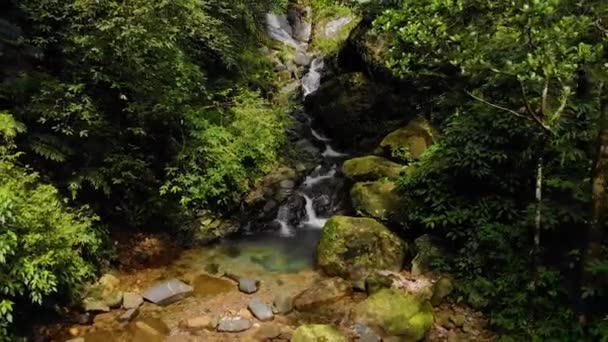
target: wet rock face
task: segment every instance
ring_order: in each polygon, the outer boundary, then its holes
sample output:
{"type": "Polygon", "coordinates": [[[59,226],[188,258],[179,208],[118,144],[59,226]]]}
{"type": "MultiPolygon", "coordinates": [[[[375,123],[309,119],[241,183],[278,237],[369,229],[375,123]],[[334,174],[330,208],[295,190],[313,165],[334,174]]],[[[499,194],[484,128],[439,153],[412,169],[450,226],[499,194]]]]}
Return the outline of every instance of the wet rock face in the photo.
{"type": "Polygon", "coordinates": [[[319,186],[309,190],[309,195],[313,200],[313,207],[318,216],[323,217],[329,217],[336,214],[345,213],[350,210],[350,199],[348,195],[348,186],[347,181],[343,178],[334,177],[326,180],[319,186]]]}
{"type": "Polygon", "coordinates": [[[362,73],[346,73],[333,78],[321,84],[318,90],[306,97],[305,104],[308,111],[332,138],[338,147],[353,147],[364,148],[371,147],[382,135],[391,130],[386,121],[395,120],[399,121],[407,117],[407,113],[402,112],[403,108],[403,97],[395,96],[390,89],[380,84],[375,83],[362,73]]]}
{"type": "Polygon", "coordinates": [[[364,301],[357,305],[355,312],[354,318],[357,323],[364,324],[372,328],[376,331],[386,335],[382,337],[395,337],[410,341],[418,341],[422,340],[433,324],[434,320],[432,307],[429,302],[414,295],[394,289],[383,289],[369,297],[364,301]]]}
{"type": "Polygon", "coordinates": [[[326,224],[321,236],[317,251],[317,261],[320,268],[327,274],[333,276],[337,275],[346,278],[355,278],[354,271],[368,273],[372,270],[390,270],[399,271],[403,263],[407,245],[397,236],[376,220],[369,218],[360,218],[341,216],[334,216],[326,224]]]}

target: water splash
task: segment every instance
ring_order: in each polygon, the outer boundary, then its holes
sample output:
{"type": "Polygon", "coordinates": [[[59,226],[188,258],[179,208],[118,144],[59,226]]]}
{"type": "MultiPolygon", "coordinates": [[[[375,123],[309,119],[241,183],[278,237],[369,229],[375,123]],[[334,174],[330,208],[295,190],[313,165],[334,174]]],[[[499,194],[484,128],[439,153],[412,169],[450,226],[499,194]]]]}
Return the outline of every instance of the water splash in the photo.
{"type": "Polygon", "coordinates": [[[326,144],[326,148],[324,152],[322,154],[323,157],[330,157],[337,158],[347,156],[347,154],[335,151],[329,144],[326,144]]]}
{"type": "Polygon", "coordinates": [[[303,93],[304,97],[316,91],[320,86],[321,76],[321,72],[325,67],[323,59],[318,57],[312,60],[308,74],[304,75],[301,82],[302,84],[303,93]]]}
{"type": "MultiPolygon", "coordinates": [[[[328,172],[324,174],[320,174],[316,176],[307,176],[304,182],[303,183],[304,187],[310,187],[317,184],[322,181],[328,179],[335,177],[336,173],[337,173],[335,164],[328,172]]],[[[321,169],[319,165],[316,169],[317,170],[321,169]]]]}
{"type": "Polygon", "coordinates": [[[332,140],[324,136],[317,132],[311,127],[311,133],[316,140],[323,142],[328,142],[332,140]]]}
{"type": "Polygon", "coordinates": [[[313,201],[310,197],[305,194],[301,194],[304,198],[306,202],[306,206],[305,207],[307,216],[307,220],[303,222],[303,226],[309,227],[311,228],[322,229],[327,221],[327,219],[319,218],[314,210],[313,201]]]}

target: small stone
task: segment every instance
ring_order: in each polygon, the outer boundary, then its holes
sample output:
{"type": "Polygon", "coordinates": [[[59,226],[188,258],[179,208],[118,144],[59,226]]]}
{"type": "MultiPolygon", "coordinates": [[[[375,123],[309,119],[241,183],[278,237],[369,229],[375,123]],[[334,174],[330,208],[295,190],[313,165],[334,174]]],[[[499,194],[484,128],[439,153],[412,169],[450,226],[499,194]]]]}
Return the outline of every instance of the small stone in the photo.
{"type": "Polygon", "coordinates": [[[459,327],[463,327],[464,324],[466,320],[466,317],[462,314],[454,314],[449,317],[449,319],[455,326],[459,327]]]}
{"type": "Polygon", "coordinates": [[[91,313],[87,312],[84,313],[75,315],[72,321],[77,324],[82,325],[89,325],[93,323],[94,317],[91,313]]]}
{"type": "Polygon", "coordinates": [[[431,299],[431,303],[433,306],[437,306],[441,304],[446,297],[450,295],[453,290],[454,286],[453,285],[452,280],[446,277],[443,277],[438,280],[434,286],[433,294],[431,299]]]}
{"type": "Polygon", "coordinates": [[[254,337],[256,341],[265,341],[279,337],[281,334],[281,326],[277,324],[271,323],[269,324],[265,324],[260,327],[255,333],[254,337]]]}
{"type": "Polygon", "coordinates": [[[171,280],[160,283],[146,290],[143,295],[143,298],[155,304],[162,305],[166,305],[182,299],[193,293],[193,287],[182,282],[182,281],[175,279],[171,279],[171,280]]]}
{"type": "Polygon", "coordinates": [[[97,300],[93,298],[86,298],[83,302],[84,310],[87,312],[109,312],[110,308],[107,304],[100,300],[97,300]]]}
{"type": "Polygon", "coordinates": [[[293,189],[295,186],[295,182],[292,180],[287,179],[280,182],[280,187],[283,189],[293,189]]]}
{"type": "Polygon", "coordinates": [[[381,341],[381,337],[376,334],[371,328],[365,325],[357,323],[356,325],[355,323],[354,329],[359,339],[357,340],[360,342],[379,342],[381,341]]]}
{"type": "Polygon", "coordinates": [[[239,278],[238,283],[239,281],[239,289],[240,291],[248,294],[252,294],[258,291],[259,287],[259,281],[253,279],[247,278],[239,278]]]}
{"type": "Polygon", "coordinates": [[[263,321],[268,321],[273,319],[274,315],[269,305],[263,303],[259,298],[255,297],[249,301],[248,308],[251,312],[258,320],[263,321]]]}
{"type": "Polygon", "coordinates": [[[217,329],[220,332],[241,332],[250,329],[253,323],[249,320],[241,318],[222,318],[219,322],[217,329]]]}
{"type": "Polygon", "coordinates": [[[266,213],[272,212],[273,210],[277,208],[278,205],[276,201],[272,200],[270,200],[264,205],[263,210],[266,213]]]}
{"type": "Polygon", "coordinates": [[[295,64],[301,66],[306,66],[310,65],[311,61],[312,61],[312,57],[307,54],[303,51],[298,51],[294,59],[295,64]]]}
{"type": "Polygon", "coordinates": [[[170,329],[167,326],[161,319],[148,317],[149,318],[140,319],[136,321],[129,326],[134,335],[133,341],[152,342],[164,342],[166,337],[170,333],[170,329]]]}
{"type": "Polygon", "coordinates": [[[468,334],[470,334],[474,333],[474,329],[470,324],[464,323],[462,326],[462,331],[468,334]]]}
{"type": "Polygon", "coordinates": [[[140,294],[133,292],[125,292],[123,295],[123,302],[122,304],[125,309],[130,309],[137,308],[143,304],[143,298],[140,294]]]}
{"type": "Polygon", "coordinates": [[[97,283],[101,285],[106,290],[110,291],[115,289],[119,286],[120,282],[120,280],[115,276],[111,274],[107,273],[108,274],[105,274],[99,279],[97,283]]]}
{"type": "Polygon", "coordinates": [[[292,296],[285,294],[278,294],[274,299],[273,303],[272,308],[273,313],[283,315],[290,313],[293,309],[294,305],[294,301],[292,296]]]}
{"type": "Polygon", "coordinates": [[[208,316],[202,316],[193,318],[180,322],[180,326],[186,329],[195,331],[205,329],[209,330],[213,330],[217,327],[218,323],[218,319],[214,317],[208,316]]]}
{"type": "Polygon", "coordinates": [[[76,327],[71,327],[69,330],[69,334],[72,336],[78,336],[80,334],[80,330],[76,327]]]}
{"type": "Polygon", "coordinates": [[[118,316],[117,320],[120,322],[129,322],[131,321],[138,316],[139,312],[139,309],[137,308],[131,308],[124,312],[122,315],[118,316]]]}
{"type": "Polygon", "coordinates": [[[78,337],[76,338],[71,339],[64,341],[67,342],[85,342],[85,338],[83,337],[78,337]]]}

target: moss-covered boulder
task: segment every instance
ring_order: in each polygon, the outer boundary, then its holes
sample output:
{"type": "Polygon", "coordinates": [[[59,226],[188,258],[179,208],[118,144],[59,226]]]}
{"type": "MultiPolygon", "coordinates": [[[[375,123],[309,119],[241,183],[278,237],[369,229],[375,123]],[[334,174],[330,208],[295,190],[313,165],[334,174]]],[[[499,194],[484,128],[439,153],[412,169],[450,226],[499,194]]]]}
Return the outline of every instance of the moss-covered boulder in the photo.
{"type": "Polygon", "coordinates": [[[379,222],[370,218],[360,218],[341,216],[333,216],[326,224],[322,232],[317,252],[317,260],[319,267],[329,275],[350,278],[352,273],[361,270],[400,270],[405,256],[407,245],[400,238],[379,222]]]}
{"type": "Polygon", "coordinates": [[[434,264],[449,257],[448,256],[444,247],[440,244],[438,240],[426,234],[419,237],[414,240],[414,248],[415,256],[411,263],[411,273],[415,276],[431,272],[434,264]]]}
{"type": "Polygon", "coordinates": [[[395,337],[405,341],[421,341],[434,323],[433,308],[429,302],[412,294],[393,289],[383,289],[370,296],[364,301],[358,304],[355,310],[355,322],[367,325],[383,335],[383,337],[395,337]]]}
{"type": "Polygon", "coordinates": [[[395,127],[395,122],[402,121],[404,116],[402,103],[405,98],[397,96],[388,87],[371,81],[364,73],[354,72],[336,76],[321,84],[320,88],[314,93],[306,97],[305,105],[308,111],[325,130],[332,133],[331,137],[336,147],[372,147],[385,134],[395,127]]]}
{"type": "Polygon", "coordinates": [[[308,325],[303,325],[297,328],[294,332],[291,341],[294,342],[347,342],[348,340],[344,335],[337,330],[337,328],[331,325],[312,324],[308,325]]]}
{"type": "Polygon", "coordinates": [[[427,120],[421,117],[417,117],[405,126],[394,131],[387,135],[381,142],[377,152],[382,154],[390,158],[394,158],[400,160],[417,160],[436,139],[437,133],[427,120]]]}
{"type": "Polygon", "coordinates": [[[362,215],[372,217],[383,221],[401,225],[406,225],[406,199],[397,192],[395,183],[386,179],[373,182],[366,182],[356,183],[351,190],[351,197],[353,206],[358,213],[362,215]]]}
{"type": "Polygon", "coordinates": [[[405,170],[404,166],[378,156],[364,156],[347,160],[343,165],[343,172],[345,176],[355,181],[368,181],[377,180],[381,178],[396,178],[405,170]]]}

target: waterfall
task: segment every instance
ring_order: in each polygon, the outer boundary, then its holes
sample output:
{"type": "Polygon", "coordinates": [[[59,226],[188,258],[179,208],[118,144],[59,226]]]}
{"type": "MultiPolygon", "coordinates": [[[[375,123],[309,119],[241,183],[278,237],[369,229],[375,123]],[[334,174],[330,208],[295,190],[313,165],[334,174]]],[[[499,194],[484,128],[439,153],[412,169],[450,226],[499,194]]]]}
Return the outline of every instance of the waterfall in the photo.
{"type": "Polygon", "coordinates": [[[321,77],[321,73],[324,68],[324,62],[323,58],[317,57],[311,63],[310,69],[306,75],[304,75],[301,82],[302,84],[303,93],[304,97],[316,91],[320,87],[321,77]]]}
{"type": "Polygon", "coordinates": [[[313,228],[322,229],[326,223],[327,219],[318,218],[313,206],[313,201],[308,195],[302,194],[306,202],[306,206],[305,207],[307,216],[307,220],[303,222],[303,225],[309,227],[313,228]]]}

